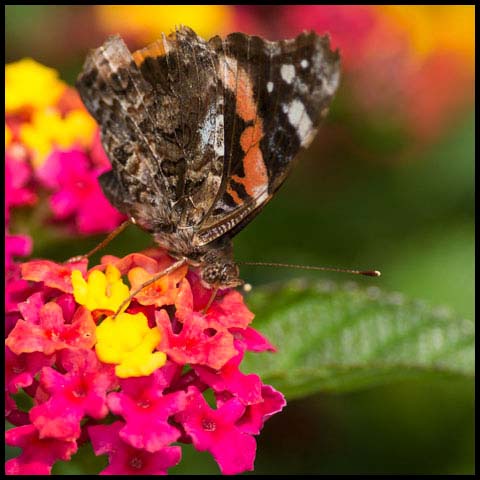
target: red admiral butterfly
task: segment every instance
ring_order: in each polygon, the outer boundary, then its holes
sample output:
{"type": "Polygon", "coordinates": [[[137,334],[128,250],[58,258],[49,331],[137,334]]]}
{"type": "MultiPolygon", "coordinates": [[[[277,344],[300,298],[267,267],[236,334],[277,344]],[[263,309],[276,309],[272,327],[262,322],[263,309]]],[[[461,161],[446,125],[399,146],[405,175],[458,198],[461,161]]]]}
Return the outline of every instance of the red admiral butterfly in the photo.
{"type": "Polygon", "coordinates": [[[132,54],[119,36],[114,36],[89,54],[77,81],[77,87],[87,108],[100,125],[103,145],[112,165],[112,170],[102,175],[99,180],[107,199],[134,223],[152,234],[156,242],[177,259],[171,269],[186,263],[199,267],[203,282],[210,287],[233,287],[241,284],[238,267],[233,258],[231,238],[257,215],[285,180],[300,149],[308,147],[315,135],[320,121],[326,114],[339,82],[339,54],[330,50],[328,37],[311,32],[301,34],[294,39],[274,42],[235,32],[222,39],[217,36],[205,41],[189,28],[180,26],[175,32],[132,54]]]}

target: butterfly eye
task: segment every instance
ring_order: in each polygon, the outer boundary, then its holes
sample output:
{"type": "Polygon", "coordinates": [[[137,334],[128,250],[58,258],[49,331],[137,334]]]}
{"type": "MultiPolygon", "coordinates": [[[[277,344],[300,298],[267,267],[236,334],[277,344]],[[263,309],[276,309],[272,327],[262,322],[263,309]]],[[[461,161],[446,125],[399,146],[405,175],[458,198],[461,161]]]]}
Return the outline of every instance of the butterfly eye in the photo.
{"type": "Polygon", "coordinates": [[[239,274],[239,270],[237,265],[233,263],[228,263],[224,265],[223,266],[221,274],[221,280],[222,284],[229,284],[232,280],[237,279],[238,279],[239,274]]]}
{"type": "Polygon", "coordinates": [[[202,273],[202,280],[208,284],[213,285],[219,283],[221,280],[221,266],[217,264],[212,264],[214,265],[208,265],[204,267],[202,273]]]}

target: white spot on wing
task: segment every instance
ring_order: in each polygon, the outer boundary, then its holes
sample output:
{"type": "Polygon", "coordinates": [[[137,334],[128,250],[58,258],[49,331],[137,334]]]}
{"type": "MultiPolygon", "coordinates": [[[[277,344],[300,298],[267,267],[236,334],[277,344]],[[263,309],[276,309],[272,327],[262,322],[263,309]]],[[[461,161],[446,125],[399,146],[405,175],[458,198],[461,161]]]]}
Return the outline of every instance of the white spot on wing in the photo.
{"type": "Polygon", "coordinates": [[[283,80],[288,84],[290,84],[293,80],[295,76],[295,69],[293,65],[291,64],[285,64],[281,66],[280,73],[283,80]]]}
{"type": "Polygon", "coordinates": [[[199,128],[199,132],[203,149],[208,146],[213,147],[214,151],[217,156],[224,156],[223,128],[224,126],[224,117],[222,113],[216,114],[215,105],[212,105],[208,111],[203,122],[199,128]]]}
{"type": "Polygon", "coordinates": [[[302,59],[300,63],[301,67],[304,69],[306,69],[309,65],[309,64],[308,60],[304,59],[302,59]]]}
{"type": "Polygon", "coordinates": [[[273,90],[274,85],[273,82],[269,81],[266,86],[268,92],[271,93],[273,90]]]}
{"type": "Polygon", "coordinates": [[[294,99],[288,106],[288,111],[287,115],[290,123],[296,130],[302,146],[307,146],[313,138],[311,134],[313,125],[311,120],[307,113],[303,104],[299,99],[294,99]]]}

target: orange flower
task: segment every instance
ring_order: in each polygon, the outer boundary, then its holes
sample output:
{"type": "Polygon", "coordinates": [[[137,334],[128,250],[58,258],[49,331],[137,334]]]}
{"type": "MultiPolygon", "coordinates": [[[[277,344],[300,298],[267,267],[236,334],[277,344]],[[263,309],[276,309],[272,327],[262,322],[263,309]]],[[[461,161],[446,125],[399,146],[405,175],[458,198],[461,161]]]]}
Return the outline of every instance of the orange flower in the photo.
{"type": "MultiPolygon", "coordinates": [[[[145,288],[134,297],[143,305],[154,305],[158,307],[165,305],[175,304],[175,300],[180,290],[180,283],[185,276],[188,270],[188,266],[184,265],[170,274],[163,277],[145,288]]],[[[135,267],[129,271],[128,276],[131,286],[131,291],[135,290],[152,277],[152,274],[140,267],[135,267]]]]}

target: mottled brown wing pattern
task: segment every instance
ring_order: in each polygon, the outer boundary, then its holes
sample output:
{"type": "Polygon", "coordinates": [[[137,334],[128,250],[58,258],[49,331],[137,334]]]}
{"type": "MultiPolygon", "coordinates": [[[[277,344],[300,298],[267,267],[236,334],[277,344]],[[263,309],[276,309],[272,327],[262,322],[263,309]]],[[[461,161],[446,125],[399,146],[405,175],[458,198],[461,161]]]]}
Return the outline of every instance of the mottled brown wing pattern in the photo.
{"type": "Polygon", "coordinates": [[[191,29],[183,28],[132,55],[119,37],[112,37],[101,47],[91,52],[77,81],[77,87],[84,102],[101,127],[103,144],[112,163],[112,172],[103,175],[100,179],[105,192],[114,205],[131,217],[142,227],[154,233],[172,233],[178,228],[193,230],[209,208],[220,185],[223,171],[223,123],[218,122],[218,114],[223,108],[223,97],[219,89],[216,71],[216,54],[191,29]]]}
{"type": "Polygon", "coordinates": [[[201,242],[207,243],[223,235],[233,236],[255,216],[285,180],[300,149],[308,146],[314,137],[321,119],[325,116],[339,82],[339,54],[330,50],[328,39],[312,32],[300,34],[296,39],[276,42],[269,42],[258,37],[235,33],[222,40],[216,36],[208,42],[218,54],[225,99],[225,159],[224,188],[218,192],[216,203],[202,223],[198,236],[201,242]]]}
{"type": "Polygon", "coordinates": [[[90,53],[76,85],[86,106],[101,126],[103,144],[112,164],[112,170],[99,179],[109,200],[143,228],[153,233],[157,242],[174,252],[190,256],[220,244],[226,246],[232,236],[255,216],[284,181],[300,148],[308,146],[315,134],[320,119],[325,115],[338,83],[340,57],[329,49],[328,38],[305,32],[292,40],[270,42],[258,37],[235,32],[224,39],[215,37],[206,42],[187,27],[180,27],[175,32],[132,54],[119,36],[111,37],[104,45],[90,53]]]}
{"type": "Polygon", "coordinates": [[[87,108],[100,125],[103,145],[112,164],[112,172],[103,177],[102,182],[105,186],[106,194],[115,206],[132,217],[134,203],[149,203],[153,197],[164,197],[164,211],[161,216],[166,217],[170,202],[166,195],[166,182],[159,173],[158,164],[154,163],[158,157],[158,146],[153,131],[154,122],[151,109],[153,95],[151,87],[147,84],[134,66],[130,52],[121,38],[116,35],[107,40],[103,46],[91,52],[77,81],[77,88],[87,108]]]}

